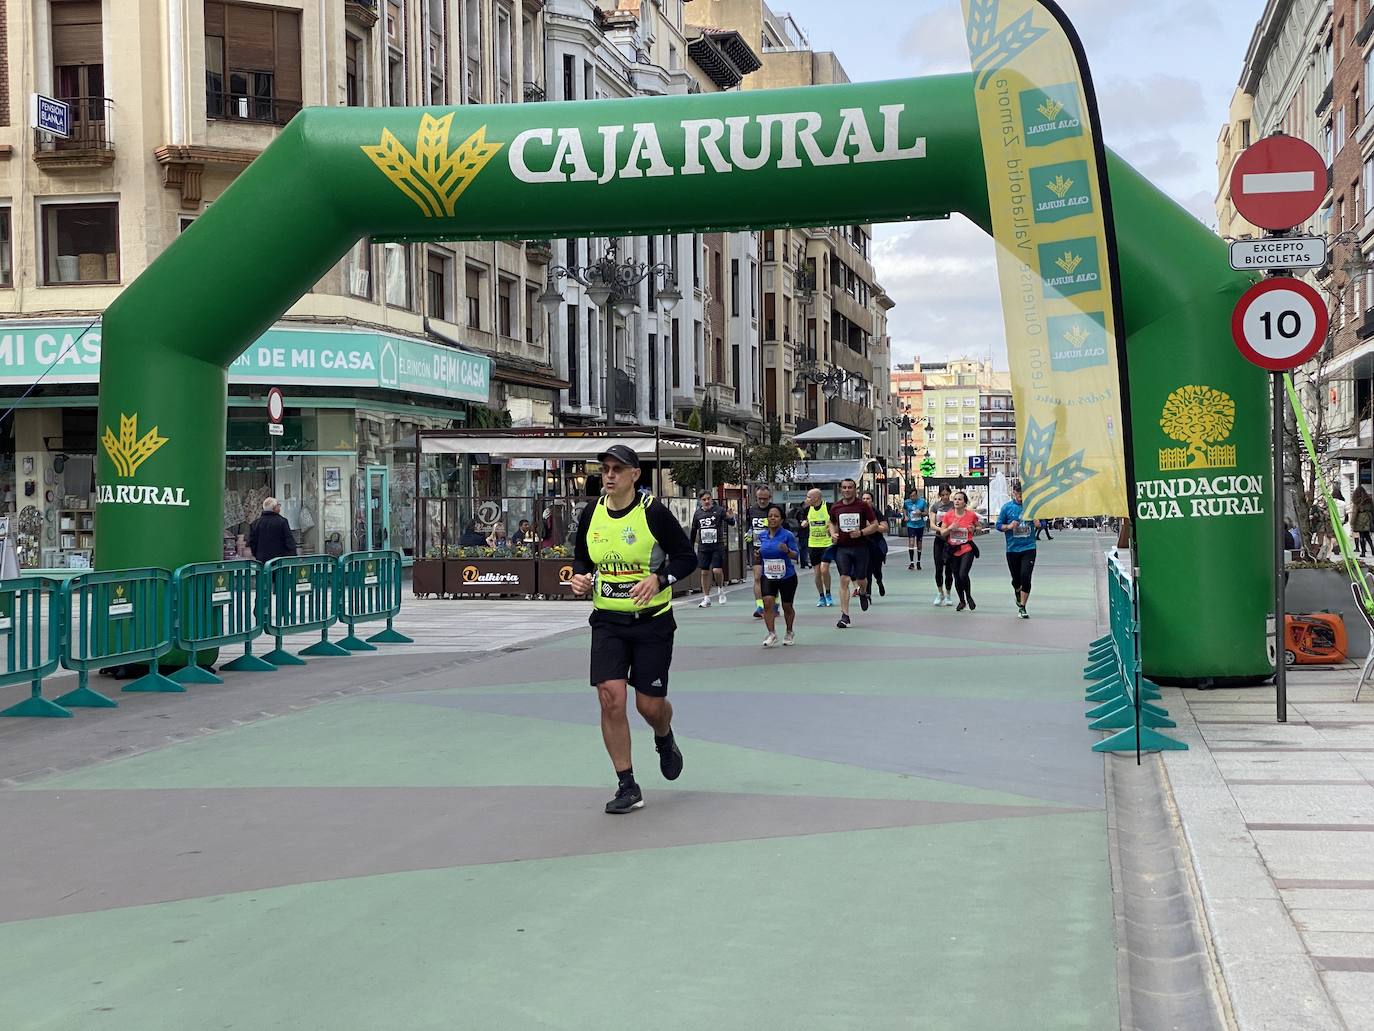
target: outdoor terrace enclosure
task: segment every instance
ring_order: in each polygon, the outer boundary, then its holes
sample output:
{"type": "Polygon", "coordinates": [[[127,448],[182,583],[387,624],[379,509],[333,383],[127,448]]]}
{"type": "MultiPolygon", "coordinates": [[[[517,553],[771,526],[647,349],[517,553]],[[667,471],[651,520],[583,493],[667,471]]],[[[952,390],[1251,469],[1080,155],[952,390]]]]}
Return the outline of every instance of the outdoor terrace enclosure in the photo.
{"type": "MultiPolygon", "coordinates": [[[[876,83],[641,99],[445,108],[309,108],[109,307],[103,321],[97,565],[101,568],[177,565],[217,558],[224,477],[226,368],[363,236],[409,241],[627,235],[934,219],[956,212],[989,229],[989,204],[971,74],[876,83]]],[[[1238,489],[1211,476],[1162,478],[1161,451],[1179,449],[1160,427],[1169,394],[1193,386],[1224,393],[1235,404],[1229,439],[1236,449],[1232,472],[1266,483],[1268,415],[1264,375],[1244,364],[1227,339],[1228,316],[1247,280],[1229,269],[1222,241],[1123,163],[1109,156],[1127,330],[1136,469],[1141,485],[1138,527],[1146,670],[1156,677],[1258,676],[1270,670],[1264,638],[1272,576],[1266,557],[1271,525],[1267,498],[1248,499],[1255,512],[1227,508],[1238,489]]],[[[996,543],[987,548],[987,577],[1000,574],[996,543]]]]}

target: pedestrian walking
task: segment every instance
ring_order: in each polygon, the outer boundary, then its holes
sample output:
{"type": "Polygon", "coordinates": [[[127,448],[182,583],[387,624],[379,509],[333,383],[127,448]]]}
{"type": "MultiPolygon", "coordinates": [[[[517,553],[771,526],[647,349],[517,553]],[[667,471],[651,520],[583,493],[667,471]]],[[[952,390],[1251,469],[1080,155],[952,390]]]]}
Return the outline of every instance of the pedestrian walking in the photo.
{"type": "Polygon", "coordinates": [[[800,545],[795,535],[785,527],[783,509],[775,503],[769,507],[768,526],[756,537],[763,570],[762,586],[764,619],[768,633],[762,645],[767,648],[778,645],[776,630],[776,606],[780,601],[786,629],[782,644],[788,646],[794,645],[795,597],[799,577],[793,562],[800,558],[800,545]]]}
{"type": "Polygon", "coordinates": [[[714,579],[717,604],[725,604],[724,580],[726,527],[735,525],[735,517],[721,506],[716,505],[713,497],[709,491],[702,491],[699,498],[699,508],[694,512],[689,537],[695,548],[703,597],[698,607],[709,607],[712,602],[711,584],[714,579]]]}
{"type": "Polygon", "coordinates": [[[813,488],[808,491],[802,520],[799,524],[806,535],[806,550],[811,564],[815,570],[814,579],[818,597],[817,607],[832,607],[834,603],[831,593],[831,578],[832,540],[830,534],[830,518],[829,509],[819,489],[813,488]]]}
{"type": "Polygon", "coordinates": [[[959,600],[956,610],[961,611],[965,609],[976,610],[976,604],[971,593],[971,569],[978,552],[973,540],[979,524],[978,514],[968,507],[968,496],[961,490],[952,493],[953,509],[942,514],[939,532],[945,539],[947,550],[945,562],[953,568],[954,587],[958,594],[959,600]]]}
{"type": "Polygon", "coordinates": [[[1365,558],[1374,548],[1374,539],[1371,539],[1371,534],[1374,530],[1374,500],[1364,486],[1360,485],[1356,487],[1351,496],[1348,516],[1350,528],[1356,536],[1359,555],[1365,558]]]}
{"type": "Polygon", "coordinates": [[[276,497],[266,497],[262,503],[262,514],[251,524],[247,537],[247,544],[253,557],[262,564],[277,558],[297,555],[296,541],[287,520],[280,514],[282,504],[276,497]]]}
{"type": "Polygon", "coordinates": [[[857,485],[853,479],[847,478],[841,482],[841,500],[830,506],[830,521],[831,535],[835,545],[835,561],[841,576],[840,605],[842,612],[836,626],[842,630],[852,625],[849,611],[851,585],[858,588],[861,609],[866,612],[870,605],[868,582],[870,553],[867,538],[877,532],[881,522],[871,505],[857,497],[857,485]]]}
{"type": "MultiPolygon", "coordinates": [[[[885,563],[889,548],[886,537],[889,527],[888,517],[879,516],[880,531],[868,538],[870,549],[870,580],[877,587],[879,596],[884,597],[886,593],[883,575],[885,563]]],[[[877,511],[872,492],[864,492],[863,499],[877,511]]]]}
{"type": "Polygon", "coordinates": [[[1037,520],[1035,526],[1035,534],[1034,539],[1038,541],[1040,534],[1044,533],[1047,540],[1054,540],[1050,533],[1051,525],[1051,520],[1037,520]]]}
{"type": "Polygon", "coordinates": [[[671,600],[673,583],[691,574],[697,566],[690,540],[668,509],[651,495],[637,492],[641,464],[635,451],[619,443],[599,455],[604,494],[587,505],[579,522],[570,587],[576,596],[593,595],[590,679],[599,696],[603,740],[619,781],[615,797],[604,807],[607,814],[625,814],[643,806],[643,796],[632,769],[631,740],[626,708],[628,687],[635,689],[636,708],[654,732],[661,773],[669,781],[680,777],[684,761],[672,731],[673,709],[667,698],[675,629],[671,600]]]}
{"type": "Polygon", "coordinates": [[[948,606],[954,604],[950,597],[953,588],[953,567],[949,560],[949,549],[944,535],[940,532],[943,516],[954,509],[949,486],[943,485],[938,488],[936,503],[931,507],[930,524],[935,532],[932,543],[932,554],[937,594],[933,602],[935,606],[948,606]]]}
{"type": "Polygon", "coordinates": [[[1028,619],[1027,606],[1037,551],[1036,521],[1024,519],[1022,482],[1017,479],[1010,482],[1011,500],[1004,503],[996,520],[996,529],[1005,534],[1007,563],[1009,568],[1018,615],[1022,619],[1028,619]]]}
{"type": "Polygon", "coordinates": [[[909,563],[908,570],[921,570],[921,566],[923,538],[927,524],[928,512],[928,501],[912,488],[903,504],[903,513],[908,545],[909,563]]]}

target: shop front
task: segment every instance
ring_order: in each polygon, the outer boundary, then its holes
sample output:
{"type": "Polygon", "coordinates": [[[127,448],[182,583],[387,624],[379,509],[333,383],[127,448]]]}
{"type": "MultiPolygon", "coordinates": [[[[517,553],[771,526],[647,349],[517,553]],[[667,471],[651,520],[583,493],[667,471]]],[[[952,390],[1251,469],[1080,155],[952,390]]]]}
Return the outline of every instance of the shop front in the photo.
{"type": "MultiPolygon", "coordinates": [[[[283,323],[266,332],[231,368],[227,420],[226,475],[223,509],[223,556],[247,557],[247,532],[267,496],[277,496],[302,552],[340,554],[347,551],[394,548],[411,560],[416,548],[416,440],[419,432],[465,426],[473,406],[489,404],[493,364],[485,356],[412,338],[368,330],[283,323]],[[270,435],[264,398],[271,385],[283,389],[287,405],[279,437],[270,435]]],[[[0,499],[24,568],[67,569],[89,567],[96,546],[94,459],[107,433],[116,439],[125,427],[98,427],[96,411],[100,348],[99,325],[82,335],[84,324],[10,321],[0,331],[0,402],[17,410],[0,427],[0,499]]],[[[141,436],[156,428],[131,423],[129,429],[141,436]]]]}

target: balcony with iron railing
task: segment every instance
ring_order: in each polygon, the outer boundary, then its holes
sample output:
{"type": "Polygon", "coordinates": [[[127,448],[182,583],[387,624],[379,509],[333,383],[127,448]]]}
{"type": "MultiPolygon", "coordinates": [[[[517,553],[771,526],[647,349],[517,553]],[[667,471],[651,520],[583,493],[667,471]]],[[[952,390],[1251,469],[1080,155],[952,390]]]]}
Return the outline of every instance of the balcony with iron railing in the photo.
{"type": "Polygon", "coordinates": [[[114,102],[108,97],[81,97],[77,98],[62,98],[70,110],[70,134],[66,139],[35,129],[34,162],[47,171],[107,167],[115,161],[115,151],[111,123],[114,102]]]}
{"type": "Polygon", "coordinates": [[[302,109],[300,100],[288,100],[272,96],[256,96],[224,91],[208,90],[206,97],[206,111],[208,119],[262,123],[283,126],[302,109]]]}
{"type": "Polygon", "coordinates": [[[525,82],[523,88],[523,100],[527,103],[538,102],[542,102],[548,99],[545,88],[540,84],[533,82],[525,82]]]}
{"type": "Polygon", "coordinates": [[[363,28],[371,28],[379,19],[378,0],[345,0],[344,7],[345,18],[353,21],[363,28]]]}

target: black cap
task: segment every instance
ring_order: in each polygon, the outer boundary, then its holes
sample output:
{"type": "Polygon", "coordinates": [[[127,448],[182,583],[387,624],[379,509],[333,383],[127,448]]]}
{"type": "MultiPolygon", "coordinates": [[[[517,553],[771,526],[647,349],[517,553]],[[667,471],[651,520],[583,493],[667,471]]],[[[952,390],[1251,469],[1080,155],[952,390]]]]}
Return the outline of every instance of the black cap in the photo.
{"type": "Polygon", "coordinates": [[[599,461],[604,461],[609,458],[615,460],[623,465],[636,469],[640,469],[640,459],[633,449],[623,444],[615,444],[597,456],[599,461]]]}

